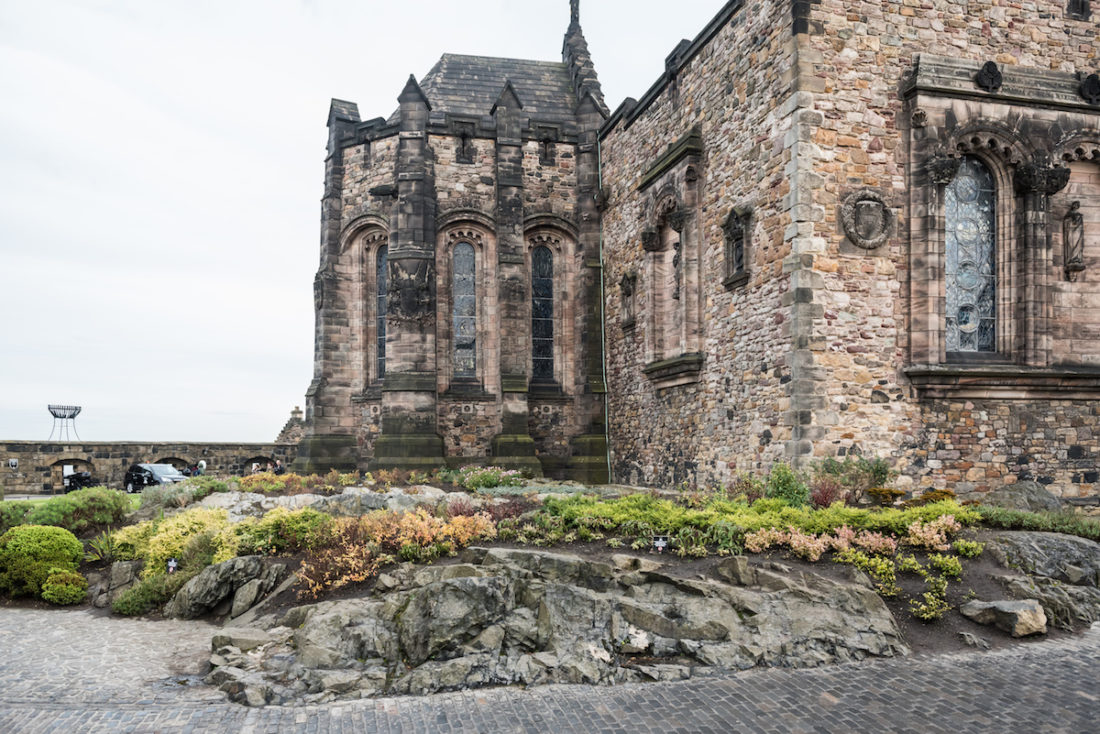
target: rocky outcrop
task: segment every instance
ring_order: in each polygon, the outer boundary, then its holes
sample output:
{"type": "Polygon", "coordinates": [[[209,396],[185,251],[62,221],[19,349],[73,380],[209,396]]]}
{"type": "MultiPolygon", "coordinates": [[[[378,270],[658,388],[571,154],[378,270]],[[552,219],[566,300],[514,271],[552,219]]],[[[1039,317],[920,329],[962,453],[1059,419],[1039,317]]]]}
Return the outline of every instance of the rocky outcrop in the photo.
{"type": "Polygon", "coordinates": [[[1010,575],[1001,578],[1007,590],[1016,597],[1036,599],[1042,606],[1050,624],[1066,629],[1100,620],[1100,544],[1093,541],[1065,534],[1029,531],[1025,532],[1000,532],[993,534],[986,548],[1000,563],[1025,575],[1010,575]]]}
{"type": "Polygon", "coordinates": [[[750,566],[744,558],[726,559],[709,578],[681,578],[651,560],[617,555],[611,563],[592,562],[566,554],[494,548],[469,550],[458,564],[427,567],[401,566],[380,579],[376,596],[295,607],[266,631],[271,640],[246,653],[227,631],[214,641],[210,681],[241,702],[316,702],[378,694],[417,694],[490,685],[561,683],[605,684],[632,681],[684,679],[712,669],[743,669],[759,666],[803,667],[907,652],[891,614],[863,576],[855,571],[846,582],[772,565],[750,566]]]}
{"type": "Polygon", "coordinates": [[[88,575],[89,587],[89,598],[95,607],[102,608],[109,606],[120,594],[129,588],[137,581],[139,573],[143,565],[142,561],[118,561],[113,563],[106,572],[96,572],[88,575]]]}
{"type": "Polygon", "coordinates": [[[222,563],[211,565],[187,582],[165,607],[165,616],[187,619],[193,619],[212,612],[230,613],[234,617],[244,613],[275,586],[286,574],[286,567],[280,563],[266,567],[261,556],[241,556],[222,563]],[[219,610],[223,605],[227,608],[219,610]]]}
{"type": "Polygon", "coordinates": [[[960,607],[960,613],[978,623],[985,625],[993,625],[1017,638],[1035,634],[1045,634],[1047,630],[1047,619],[1042,607],[1035,598],[1016,601],[1003,600],[990,602],[970,601],[960,607]]]}
{"type": "Polygon", "coordinates": [[[1043,485],[1033,481],[1020,481],[1005,486],[980,496],[980,501],[984,504],[999,507],[1037,512],[1042,511],[1057,511],[1061,509],[1062,504],[1059,498],[1050,493],[1043,485]]]}

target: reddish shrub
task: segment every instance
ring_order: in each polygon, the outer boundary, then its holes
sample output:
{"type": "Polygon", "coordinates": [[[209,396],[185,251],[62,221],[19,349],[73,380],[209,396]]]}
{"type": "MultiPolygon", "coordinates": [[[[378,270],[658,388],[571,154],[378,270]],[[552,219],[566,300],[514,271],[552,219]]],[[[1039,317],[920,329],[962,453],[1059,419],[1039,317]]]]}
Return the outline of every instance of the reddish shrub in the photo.
{"type": "Polygon", "coordinates": [[[814,478],[811,488],[811,501],[814,506],[818,508],[824,508],[829,506],[842,497],[842,489],[839,481],[834,477],[827,475],[823,475],[814,478]]]}

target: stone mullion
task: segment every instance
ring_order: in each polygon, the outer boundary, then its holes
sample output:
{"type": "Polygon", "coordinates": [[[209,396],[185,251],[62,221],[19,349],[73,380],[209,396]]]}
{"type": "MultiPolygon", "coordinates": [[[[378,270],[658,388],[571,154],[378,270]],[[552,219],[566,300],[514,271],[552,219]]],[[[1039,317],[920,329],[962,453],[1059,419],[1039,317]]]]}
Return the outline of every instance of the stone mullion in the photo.
{"type": "Polygon", "coordinates": [[[1062,189],[1069,181],[1069,169],[1030,163],[1018,166],[1015,176],[1016,188],[1023,198],[1022,230],[1023,246],[1017,250],[1022,258],[1022,267],[1015,269],[1022,277],[1020,292],[1023,312],[1023,335],[1022,356],[1024,364],[1030,366],[1048,366],[1051,360],[1051,343],[1052,312],[1050,274],[1053,264],[1049,217],[1050,197],[1062,189]]]}
{"type": "Polygon", "coordinates": [[[435,230],[436,196],[432,166],[432,152],[428,143],[426,130],[430,105],[414,78],[410,78],[399,99],[401,117],[396,171],[397,183],[397,202],[387,264],[386,372],[382,384],[382,432],[375,444],[375,455],[371,467],[378,469],[440,466],[443,462],[443,442],[438,430],[435,336],[436,320],[436,297],[435,230]]]}
{"type": "Polygon", "coordinates": [[[498,311],[500,355],[501,431],[492,441],[493,463],[541,474],[541,465],[535,455],[535,445],[528,428],[528,394],[531,320],[529,279],[524,232],[523,145],[521,135],[521,106],[510,83],[506,83],[492,112],[496,122],[496,175],[497,185],[496,210],[498,274],[498,311]]]}

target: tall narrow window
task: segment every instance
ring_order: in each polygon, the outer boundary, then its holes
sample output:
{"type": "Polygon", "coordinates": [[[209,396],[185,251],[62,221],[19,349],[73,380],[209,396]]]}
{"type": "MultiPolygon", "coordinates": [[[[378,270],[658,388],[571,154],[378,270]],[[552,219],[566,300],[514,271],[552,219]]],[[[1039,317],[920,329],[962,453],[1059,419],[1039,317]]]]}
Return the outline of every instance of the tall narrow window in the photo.
{"type": "Polygon", "coordinates": [[[551,381],[554,377],[554,350],[553,257],[550,249],[544,246],[539,246],[532,251],[532,379],[539,381],[551,381]]]}
{"type": "Polygon", "coordinates": [[[380,381],[385,376],[386,358],[386,326],[387,304],[387,269],[388,247],[384,245],[378,248],[376,259],[376,334],[377,356],[377,377],[380,381]]]}
{"type": "Polygon", "coordinates": [[[979,159],[967,157],[961,161],[955,178],[947,185],[945,195],[945,215],[946,351],[950,353],[996,353],[996,294],[995,187],[991,172],[979,159]]]}
{"type": "Polygon", "coordinates": [[[453,366],[454,376],[458,378],[476,378],[476,331],[477,327],[476,304],[475,252],[471,244],[463,242],[456,245],[453,252],[453,321],[454,343],[453,366]]]}

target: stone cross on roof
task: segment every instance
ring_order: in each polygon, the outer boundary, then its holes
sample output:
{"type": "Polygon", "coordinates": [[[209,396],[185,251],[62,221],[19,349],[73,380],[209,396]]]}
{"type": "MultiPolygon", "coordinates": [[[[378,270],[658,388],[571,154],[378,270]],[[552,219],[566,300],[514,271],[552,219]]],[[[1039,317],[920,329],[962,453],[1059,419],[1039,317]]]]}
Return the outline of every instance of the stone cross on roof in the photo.
{"type": "Polygon", "coordinates": [[[571,23],[579,23],[579,0],[570,0],[571,10],[571,23]]]}

